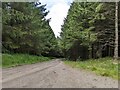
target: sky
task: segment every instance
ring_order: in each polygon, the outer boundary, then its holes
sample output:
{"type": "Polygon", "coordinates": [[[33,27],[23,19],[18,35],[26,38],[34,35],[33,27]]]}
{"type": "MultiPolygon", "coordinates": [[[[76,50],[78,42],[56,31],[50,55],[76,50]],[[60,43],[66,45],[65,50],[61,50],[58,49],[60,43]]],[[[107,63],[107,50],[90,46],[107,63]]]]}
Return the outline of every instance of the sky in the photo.
{"type": "Polygon", "coordinates": [[[74,0],[41,0],[39,1],[43,4],[47,4],[46,8],[48,8],[46,9],[50,11],[49,12],[46,18],[48,19],[51,18],[51,19],[50,23],[49,23],[52,29],[53,30],[56,37],[60,35],[61,30],[61,26],[63,23],[64,18],[67,16],[68,11],[70,7],[70,3],[74,2],[72,1],[74,0]]]}

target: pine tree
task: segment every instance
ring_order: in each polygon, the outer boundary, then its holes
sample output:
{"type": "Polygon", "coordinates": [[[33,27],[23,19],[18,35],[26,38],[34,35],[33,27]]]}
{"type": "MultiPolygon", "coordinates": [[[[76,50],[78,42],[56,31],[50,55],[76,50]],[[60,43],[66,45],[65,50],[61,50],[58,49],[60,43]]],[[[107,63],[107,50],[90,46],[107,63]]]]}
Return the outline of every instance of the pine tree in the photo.
{"type": "MultiPolygon", "coordinates": [[[[97,19],[101,18],[101,17],[98,12],[102,5],[98,3],[90,3],[86,2],[80,3],[77,2],[77,3],[74,2],[71,6],[70,11],[69,9],[68,15],[64,22],[64,25],[63,26],[61,35],[62,39],[64,52],[68,51],[69,52],[74,52],[75,60],[80,57],[84,57],[85,58],[89,56],[89,58],[92,57],[92,44],[96,39],[96,33],[94,31],[94,24],[97,19]],[[82,55],[79,54],[83,54],[78,50],[81,50],[89,54],[88,56],[82,55]],[[72,49],[72,51],[69,50],[72,49]]],[[[72,57],[71,55],[70,57],[72,57]]]]}
{"type": "Polygon", "coordinates": [[[5,52],[7,51],[11,53],[11,52],[16,53],[26,53],[38,55],[48,55],[51,53],[49,52],[55,51],[57,44],[57,42],[54,34],[49,24],[50,20],[51,19],[45,19],[45,18],[48,13],[48,11],[46,11],[45,5],[41,5],[41,3],[34,3],[22,2],[24,3],[16,2],[13,2],[9,3],[3,3],[3,30],[2,34],[3,40],[2,39],[3,52],[5,52]]]}

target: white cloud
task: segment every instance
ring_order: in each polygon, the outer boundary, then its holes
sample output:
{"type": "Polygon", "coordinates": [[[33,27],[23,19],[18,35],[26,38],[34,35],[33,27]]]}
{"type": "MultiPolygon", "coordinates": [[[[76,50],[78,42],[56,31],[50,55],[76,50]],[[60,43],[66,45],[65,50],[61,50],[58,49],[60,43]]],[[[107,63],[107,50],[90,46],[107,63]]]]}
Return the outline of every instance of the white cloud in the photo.
{"type": "Polygon", "coordinates": [[[67,16],[67,13],[70,6],[69,3],[73,1],[74,0],[39,0],[43,3],[41,4],[47,4],[47,9],[50,11],[47,17],[45,18],[51,18],[51,20],[50,25],[56,36],[59,36],[61,31],[61,26],[63,23],[64,18],[67,16]]]}
{"type": "Polygon", "coordinates": [[[50,10],[50,12],[47,17],[47,18],[51,18],[51,20],[50,25],[54,32],[56,36],[59,36],[59,34],[61,31],[61,26],[63,23],[64,18],[67,16],[68,8],[69,10],[69,5],[68,5],[64,3],[64,4],[59,3],[55,5],[53,5],[53,6],[50,10]]]}

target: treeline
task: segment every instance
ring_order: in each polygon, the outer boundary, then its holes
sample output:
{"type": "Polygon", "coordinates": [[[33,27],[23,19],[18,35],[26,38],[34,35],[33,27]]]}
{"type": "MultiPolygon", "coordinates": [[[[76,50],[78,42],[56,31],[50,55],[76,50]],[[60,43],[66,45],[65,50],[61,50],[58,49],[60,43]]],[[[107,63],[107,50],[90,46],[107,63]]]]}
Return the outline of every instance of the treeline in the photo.
{"type": "MultiPolygon", "coordinates": [[[[64,54],[65,57],[72,60],[82,59],[95,58],[99,58],[109,56],[113,57],[114,56],[115,40],[115,3],[109,3],[87,2],[74,2],[72,3],[67,16],[64,21],[64,25],[62,25],[62,30],[60,40],[60,45],[64,54]]],[[[119,8],[118,10],[119,14],[119,29],[120,27],[120,7],[119,8]]],[[[120,40],[117,40],[119,41],[119,53],[120,51],[120,40]]],[[[119,32],[119,39],[120,39],[120,30],[119,32]]],[[[119,2],[118,5],[119,7],[120,5],[120,3],[119,2]]],[[[120,57],[120,52],[119,55],[120,57]]]]}
{"type": "MultiPolygon", "coordinates": [[[[2,3],[2,21],[3,26],[2,35],[2,52],[5,53],[25,53],[37,55],[48,56],[54,56],[59,57],[64,56],[64,57],[72,60],[94,58],[99,58],[108,56],[112,57],[114,56],[115,40],[115,3],[111,3],[85,2],[73,2],[70,7],[68,14],[64,21],[64,23],[62,26],[62,31],[59,38],[56,39],[54,34],[49,24],[50,20],[51,19],[45,19],[49,12],[47,11],[46,10],[45,5],[41,5],[41,3],[19,2],[8,2],[6,3],[2,3]]],[[[120,28],[120,7],[118,7],[119,23],[118,28],[120,28]]],[[[119,49],[118,53],[119,51],[120,53],[120,40],[117,41],[119,41],[119,49]]],[[[120,37],[120,32],[119,30],[119,35],[118,40],[120,37]]],[[[117,6],[120,6],[120,2],[119,5],[117,6]]]]}
{"type": "Polygon", "coordinates": [[[50,12],[46,11],[45,5],[41,5],[41,3],[20,2],[11,2],[7,3],[3,2],[2,5],[2,21],[3,26],[2,35],[2,52],[5,53],[25,53],[37,55],[50,56],[59,56],[59,52],[57,44],[57,41],[53,32],[50,26],[49,25],[50,19],[45,19],[46,15],[50,12]]]}

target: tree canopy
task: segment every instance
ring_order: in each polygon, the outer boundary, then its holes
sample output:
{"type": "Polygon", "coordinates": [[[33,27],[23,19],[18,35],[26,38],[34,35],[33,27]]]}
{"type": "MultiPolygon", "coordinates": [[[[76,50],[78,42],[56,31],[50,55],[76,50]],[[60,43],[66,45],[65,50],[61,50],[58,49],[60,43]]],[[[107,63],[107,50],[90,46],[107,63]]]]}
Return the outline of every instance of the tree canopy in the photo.
{"type": "Polygon", "coordinates": [[[8,3],[3,3],[2,7],[3,11],[3,23],[2,40],[3,52],[23,53],[26,53],[40,55],[48,55],[50,54],[54,56],[57,52],[56,53],[57,42],[54,34],[49,24],[50,20],[51,19],[45,19],[46,15],[50,12],[46,11],[45,5],[41,5],[41,3],[37,3],[21,2],[10,2],[8,3]]]}
{"type": "MultiPolygon", "coordinates": [[[[60,37],[62,49],[65,57],[74,60],[76,60],[80,58],[84,59],[91,58],[95,58],[108,56],[112,56],[114,55],[114,51],[115,25],[115,3],[107,3],[89,2],[74,2],[72,3],[67,16],[64,21],[64,23],[62,27],[61,38],[60,37]]],[[[120,13],[120,8],[119,11],[120,13]]],[[[120,17],[119,20],[120,22],[120,17]]],[[[120,3],[119,4],[120,6],[120,3]]],[[[120,35],[119,36],[120,38],[120,35]]]]}

